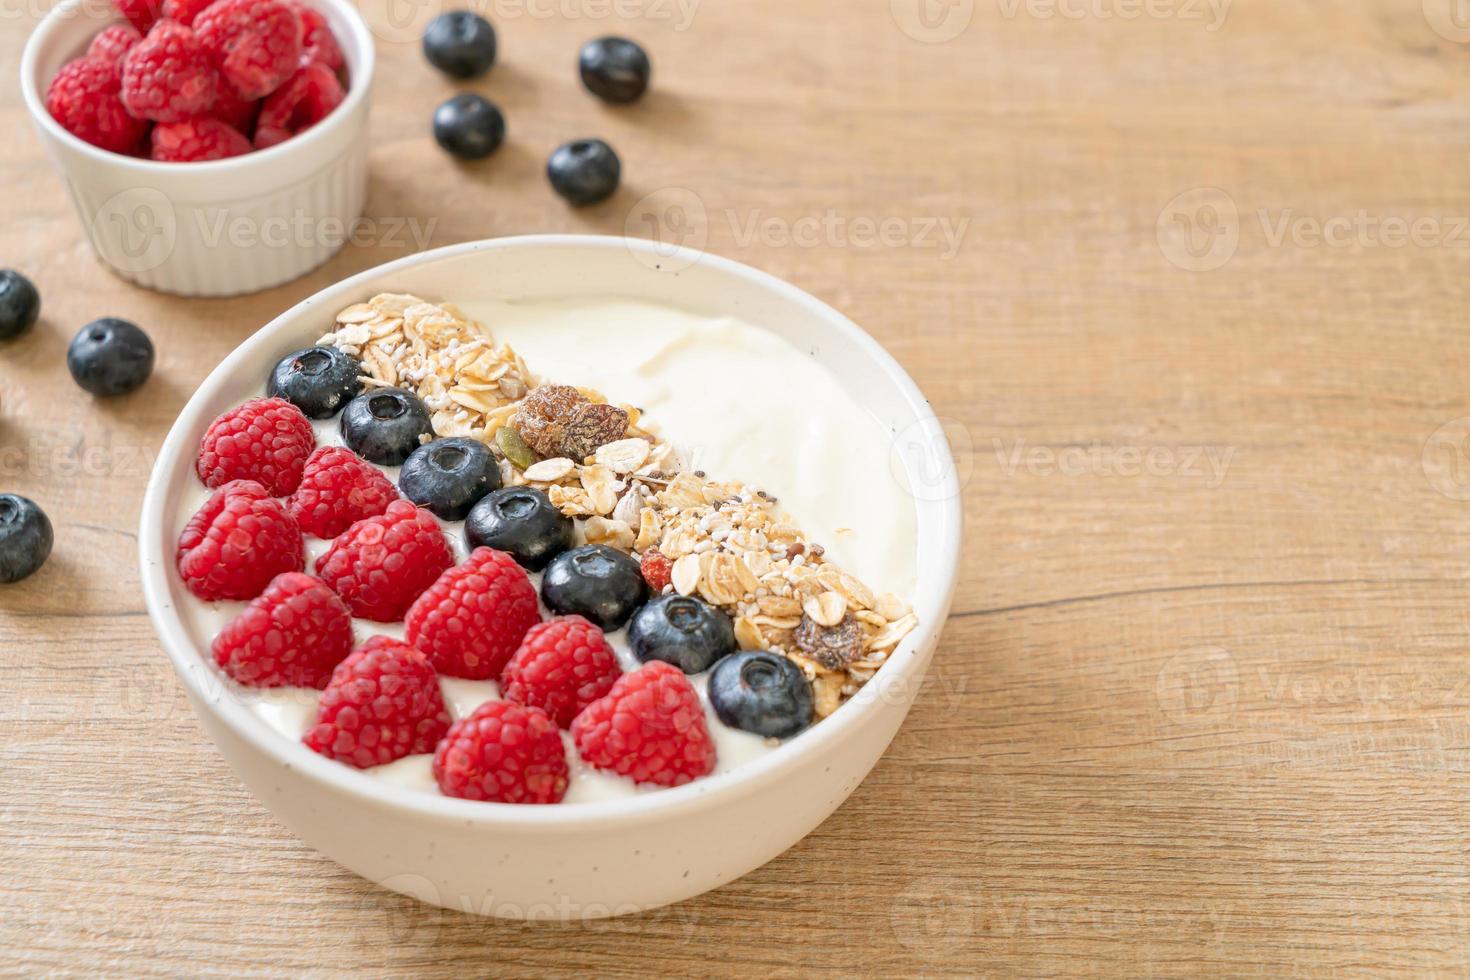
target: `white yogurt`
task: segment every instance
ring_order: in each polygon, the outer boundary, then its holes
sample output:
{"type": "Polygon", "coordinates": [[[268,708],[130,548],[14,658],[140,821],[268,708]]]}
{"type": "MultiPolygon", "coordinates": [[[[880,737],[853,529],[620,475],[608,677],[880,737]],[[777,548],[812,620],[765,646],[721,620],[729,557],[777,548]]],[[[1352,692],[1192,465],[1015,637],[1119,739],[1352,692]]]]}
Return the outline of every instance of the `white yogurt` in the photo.
{"type": "Polygon", "coordinates": [[[797,526],[835,562],[877,591],[911,596],[916,578],[916,520],[912,499],[890,471],[891,435],[813,358],[774,333],[732,317],[708,318],[671,307],[623,298],[516,304],[487,301],[456,304],[470,317],[485,324],[498,341],[509,343],[544,380],[596,389],[612,401],[634,404],[658,425],[660,435],[683,449],[693,465],[718,479],[739,479],[776,495],[797,526]]]}
{"type": "MultiPolygon", "coordinates": [[[[911,499],[889,473],[889,434],[809,356],[771,332],[733,318],[705,318],[676,308],[617,298],[512,304],[490,301],[456,302],[467,315],[484,323],[498,342],[510,343],[543,380],[595,388],[614,401],[633,403],[699,468],[718,478],[738,478],[775,494],[794,522],[837,563],[877,590],[910,596],[916,576],[915,516],[911,499]]],[[[222,680],[224,694],[244,703],[273,730],[295,741],[313,724],[319,692],[305,688],[250,689],[222,680]]],[[[708,707],[707,674],[690,678],[702,700],[717,753],[716,773],[731,770],[779,746],[779,742],[725,727],[708,707]]],[[[571,777],[565,803],[586,802],[657,790],[584,765],[564,731],[571,777]]],[[[410,756],[364,772],[386,782],[437,794],[430,754],[410,756]]],[[[203,649],[245,604],[193,602],[179,611],[203,649]]],[[[500,694],[496,682],[441,678],[441,689],[451,715],[458,720],[500,694]]],[[[175,530],[180,531],[209,495],[197,483],[182,499],[175,530]]],[[[353,620],[357,642],[377,633],[402,638],[403,625],[353,620]]],[[[625,671],[639,667],[622,630],[608,636],[625,671]]],[[[319,446],[341,444],[335,418],[314,423],[319,446]]],[[[467,553],[460,524],[444,524],[458,561],[467,553]]],[[[308,574],[328,542],[307,538],[308,574]]]]}

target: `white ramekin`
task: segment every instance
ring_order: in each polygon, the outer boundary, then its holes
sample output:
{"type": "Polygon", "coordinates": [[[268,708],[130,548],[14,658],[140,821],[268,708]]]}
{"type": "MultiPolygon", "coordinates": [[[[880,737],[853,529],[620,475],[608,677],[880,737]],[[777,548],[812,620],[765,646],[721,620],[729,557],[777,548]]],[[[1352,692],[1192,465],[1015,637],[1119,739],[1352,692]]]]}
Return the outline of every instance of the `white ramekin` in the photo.
{"type": "Polygon", "coordinates": [[[896,733],[923,681],[952,599],[961,545],[962,517],[957,477],[945,436],[929,405],[902,369],[873,339],[834,309],[779,279],[733,262],[646,241],[594,236],[535,236],[470,243],[423,253],[362,273],[305,300],[261,329],[226,359],[193,395],[170,432],[149,481],[139,529],[141,577],[151,620],[204,727],[253,793],[306,842],[367,879],[418,899],[469,912],[519,918],[583,919],[641,910],[693,896],[750,872],[797,842],[835,810],[869,772],[896,733]],[[855,698],[789,743],[741,768],[680,787],[612,801],[554,806],[519,806],[461,801],[388,784],[313,753],[267,726],[224,680],[209,658],[209,641],[179,610],[195,600],[182,588],[173,562],[185,490],[192,489],[198,441],[215,415],[261,392],[269,369],[280,357],[319,338],[339,309],[383,291],[411,293],[438,300],[489,298],[511,301],[616,295],[675,305],[709,315],[737,315],[781,333],[828,368],[843,386],[895,434],[890,473],[912,492],[917,516],[917,587],[913,605],[921,623],[855,698]]]}
{"type": "Polygon", "coordinates": [[[33,32],[22,55],[21,82],[25,103],[47,153],[61,176],[88,237],[99,258],[119,275],[144,287],[186,296],[225,296],[259,291],[294,279],[321,265],[341,248],[362,212],[367,188],[367,126],[375,57],[371,35],[351,0],[303,0],[323,13],[337,37],[348,64],[349,86],[345,102],[319,124],[298,137],[270,149],[227,160],[196,164],[158,163],[108,152],[87,144],[64,130],[45,109],[46,87],[63,64],[82,53],[96,32],[121,18],[97,0],[62,0],[33,32]]]}

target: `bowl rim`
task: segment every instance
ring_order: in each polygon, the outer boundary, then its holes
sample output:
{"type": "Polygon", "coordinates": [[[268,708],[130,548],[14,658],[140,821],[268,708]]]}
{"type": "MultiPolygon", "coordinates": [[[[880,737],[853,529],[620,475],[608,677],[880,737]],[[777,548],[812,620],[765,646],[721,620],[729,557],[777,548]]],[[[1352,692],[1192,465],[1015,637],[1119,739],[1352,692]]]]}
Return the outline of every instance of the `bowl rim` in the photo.
{"type": "Polygon", "coordinates": [[[40,50],[44,42],[61,29],[63,23],[75,19],[96,21],[101,27],[125,21],[114,9],[110,18],[95,17],[96,0],[61,0],[33,29],[24,46],[21,59],[20,78],[23,100],[33,123],[52,138],[95,163],[154,180],[184,175],[225,176],[255,167],[269,168],[299,154],[303,166],[315,165],[314,149],[355,116],[357,108],[368,98],[376,70],[376,51],[371,32],[357,6],[350,0],[299,0],[311,6],[329,9],[340,16],[351,32],[351,46],[360,59],[360,66],[351,76],[344,100],[327,117],[301,135],[271,147],[235,157],[205,162],[162,162],[128,156],[91,145],[60,126],[46,108],[39,72],[40,50]]]}
{"type": "Polygon", "coordinates": [[[435,821],[568,831],[640,821],[656,813],[662,816],[717,804],[721,799],[755,790],[841,742],[848,732],[881,711],[887,690],[897,683],[899,697],[910,701],[917,692],[904,689],[944,627],[957,579],[963,521],[958,476],[943,428],[913,381],[877,341],[833,307],[780,278],[738,262],[696,250],[621,236],[546,234],[483,240],[438,248],[371,268],[324,288],[278,315],[239,345],[199,385],[168,432],[148,480],[139,525],[139,566],[146,606],[161,643],[194,702],[271,760],[364,804],[406,812],[435,821]],[[167,578],[175,566],[165,544],[172,529],[165,529],[167,487],[194,447],[190,434],[206,426],[205,408],[216,389],[228,384],[265,346],[277,344],[280,327],[331,295],[360,291],[401,271],[483,251],[569,247],[600,250],[621,249],[680,268],[697,263],[709,265],[755,289],[773,291],[828,321],[882,370],[914,412],[946,474],[936,493],[913,497],[916,509],[933,508],[942,527],[954,530],[939,541],[917,541],[919,568],[935,567],[944,586],[934,595],[915,596],[913,605],[922,625],[907,637],[863,690],[782,748],[730,770],[680,786],[615,799],[550,806],[533,806],[460,800],[387,783],[312,752],[278,735],[234,697],[216,697],[221,685],[211,658],[193,644],[171,603],[167,578]],[[206,690],[205,674],[213,677],[215,691],[206,690]]]}

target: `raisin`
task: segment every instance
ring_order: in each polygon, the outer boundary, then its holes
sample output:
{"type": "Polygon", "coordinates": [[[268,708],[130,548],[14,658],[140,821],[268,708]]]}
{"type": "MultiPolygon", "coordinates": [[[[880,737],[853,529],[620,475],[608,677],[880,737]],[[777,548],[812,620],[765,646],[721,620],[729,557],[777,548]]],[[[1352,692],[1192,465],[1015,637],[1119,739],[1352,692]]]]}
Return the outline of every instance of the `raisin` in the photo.
{"type": "Polygon", "coordinates": [[[862,656],[866,638],[866,632],[861,623],[849,614],[836,626],[824,628],[805,614],[794,634],[795,642],[809,657],[829,670],[842,670],[862,656]]]}
{"type": "Polygon", "coordinates": [[[578,461],[592,455],[603,445],[622,438],[627,429],[628,415],[624,410],[610,404],[588,403],[575,410],[571,419],[565,426],[562,437],[562,447],[564,455],[578,461]]]}
{"type": "Polygon", "coordinates": [[[592,403],[573,387],[559,385],[542,385],[533,390],[524,400],[512,422],[513,427],[528,446],[543,458],[567,457],[579,462],[591,455],[601,446],[622,437],[627,430],[628,416],[625,411],[612,405],[592,403]]]}

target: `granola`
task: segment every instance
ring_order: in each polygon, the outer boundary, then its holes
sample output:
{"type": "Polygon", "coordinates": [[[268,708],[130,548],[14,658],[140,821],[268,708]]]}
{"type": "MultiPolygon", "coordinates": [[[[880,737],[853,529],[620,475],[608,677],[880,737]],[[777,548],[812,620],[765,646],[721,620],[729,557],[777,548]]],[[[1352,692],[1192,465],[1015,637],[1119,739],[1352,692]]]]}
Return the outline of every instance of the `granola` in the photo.
{"type": "Polygon", "coordinates": [[[488,329],[446,304],[433,304],[409,295],[383,294],[338,313],[335,330],[320,340],[360,359],[366,385],[410,388],[426,402],[438,437],[463,436],[487,442],[501,461],[503,483],[541,488],[562,513],[578,519],[583,538],[641,556],[655,549],[672,562],[671,581],[663,590],[701,598],[731,615],[740,648],[775,650],[798,664],[812,683],[817,716],[825,717],[870,679],[918,622],[907,602],[893,594],[878,594],[826,558],[824,549],[792,525],[768,491],[736,481],[719,481],[689,468],[681,455],[633,405],[611,403],[597,391],[546,383],[507,345],[496,343],[488,329]]]}

